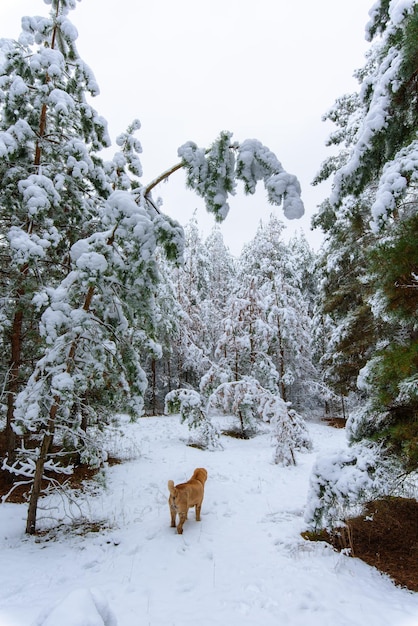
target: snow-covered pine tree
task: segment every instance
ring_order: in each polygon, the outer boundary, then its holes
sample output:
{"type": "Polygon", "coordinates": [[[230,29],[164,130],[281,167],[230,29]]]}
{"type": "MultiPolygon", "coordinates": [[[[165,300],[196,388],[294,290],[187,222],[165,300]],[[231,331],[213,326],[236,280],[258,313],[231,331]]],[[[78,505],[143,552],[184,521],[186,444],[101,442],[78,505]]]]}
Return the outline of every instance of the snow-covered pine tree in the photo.
{"type": "MultiPolygon", "coordinates": [[[[377,240],[370,254],[370,282],[373,286],[372,309],[378,325],[385,325],[388,330],[364,370],[361,377],[370,401],[363,414],[352,424],[350,432],[355,441],[367,435],[384,442],[386,449],[397,456],[408,471],[416,471],[418,467],[418,340],[417,332],[418,306],[417,276],[418,272],[418,202],[417,193],[418,171],[418,95],[417,84],[418,62],[417,42],[418,30],[418,4],[411,1],[403,3],[377,3],[371,11],[368,32],[370,40],[375,42],[372,69],[362,81],[369,87],[363,89],[367,110],[356,150],[351,159],[353,176],[358,177],[360,190],[372,180],[376,186],[371,209],[371,228],[377,240]],[[375,128],[373,121],[380,113],[380,123],[375,128]],[[362,149],[359,142],[367,138],[369,143],[362,149]]],[[[336,191],[349,183],[349,172],[343,171],[337,181],[336,191]]]]}
{"type": "Polygon", "coordinates": [[[212,407],[220,409],[226,414],[232,414],[238,419],[239,427],[232,427],[229,432],[246,439],[256,433],[261,423],[270,423],[275,451],[273,457],[273,462],[284,466],[296,464],[295,451],[309,451],[313,446],[303,418],[292,409],[278,394],[274,394],[260,384],[255,378],[245,377],[238,381],[225,382],[216,387],[210,396],[207,404],[208,410],[212,407]]]}
{"type": "Polygon", "coordinates": [[[375,321],[369,300],[370,289],[366,280],[368,252],[374,238],[367,225],[368,215],[368,206],[366,198],[356,200],[350,199],[343,210],[335,211],[326,200],[314,223],[321,226],[327,235],[321,250],[321,257],[320,261],[322,273],[319,297],[321,318],[327,329],[321,364],[324,382],[344,402],[354,393],[354,399],[360,395],[357,385],[358,374],[372,354],[378,340],[379,328],[375,321]]]}
{"type": "Polygon", "coordinates": [[[296,465],[296,451],[306,452],[312,450],[312,441],[305,423],[301,415],[288,407],[279,397],[275,397],[268,401],[269,405],[269,410],[272,414],[270,420],[273,426],[273,437],[275,448],[273,457],[274,463],[283,466],[296,465]]]}
{"type": "Polygon", "coordinates": [[[179,342],[177,347],[178,373],[181,386],[190,386],[197,389],[202,375],[209,367],[208,359],[204,349],[203,342],[204,328],[202,323],[201,306],[208,293],[208,274],[209,262],[195,216],[193,217],[185,227],[185,243],[184,262],[181,267],[174,269],[174,277],[178,301],[182,312],[180,323],[179,342]]]}
{"type": "Polygon", "coordinates": [[[311,247],[304,233],[301,231],[297,234],[292,236],[287,245],[290,263],[288,264],[290,277],[297,288],[301,290],[304,300],[308,307],[309,314],[311,314],[316,304],[318,291],[319,275],[317,269],[318,256],[311,247]]]}
{"type": "Polygon", "coordinates": [[[236,282],[236,288],[228,300],[224,318],[221,325],[221,332],[215,349],[215,359],[219,368],[225,372],[229,372],[228,377],[230,381],[237,381],[246,376],[252,376],[260,347],[257,342],[262,332],[262,327],[264,323],[261,299],[255,282],[251,276],[244,282],[236,282]]]}
{"type": "Polygon", "coordinates": [[[304,259],[298,254],[296,244],[286,245],[281,238],[284,226],[273,214],[268,223],[260,226],[253,240],[245,246],[239,260],[237,279],[239,284],[244,285],[251,281],[253,293],[257,293],[259,311],[254,311],[255,315],[252,327],[256,334],[250,343],[257,348],[251,358],[251,373],[262,385],[273,393],[278,393],[286,401],[301,403],[303,387],[317,376],[312,362],[311,347],[311,322],[309,311],[312,307],[311,296],[305,288],[302,275],[304,259]]]}
{"type": "Polygon", "coordinates": [[[157,332],[162,349],[161,357],[152,361],[154,369],[148,376],[159,377],[160,383],[158,394],[160,399],[173,389],[185,386],[197,389],[203,372],[207,370],[209,365],[203,343],[203,336],[205,332],[201,311],[202,300],[207,297],[208,287],[209,260],[198,229],[197,221],[194,216],[184,228],[184,251],[182,263],[175,265],[160,257],[160,269],[161,279],[156,294],[156,306],[159,325],[157,332]]]}
{"type": "Polygon", "coordinates": [[[2,266],[8,269],[2,276],[3,296],[1,302],[2,335],[7,413],[6,433],[8,441],[7,450],[10,462],[15,456],[15,432],[13,427],[16,395],[28,379],[33,364],[43,352],[45,343],[40,340],[38,329],[39,316],[33,301],[33,294],[44,285],[55,286],[69,273],[69,251],[76,239],[91,234],[98,204],[111,193],[111,187],[103,173],[97,151],[109,145],[106,124],[87,103],[86,94],[97,95],[98,88],[93,75],[78,55],[74,44],[77,34],[66,15],[74,2],[52,2],[50,18],[24,18],[23,31],[19,41],[3,40],[1,46],[2,56],[0,100],[0,167],[2,183],[0,193],[2,244],[2,266]]]}
{"type": "Polygon", "coordinates": [[[261,402],[261,398],[266,391],[257,380],[248,376],[244,376],[238,380],[225,382],[218,385],[208,399],[208,407],[220,409],[225,415],[232,415],[236,417],[238,421],[238,427],[234,427],[229,431],[233,434],[245,439],[254,435],[257,431],[257,422],[261,416],[260,412],[261,402]]]}
{"type": "Polygon", "coordinates": [[[325,344],[324,340],[326,329],[323,316],[319,314],[319,293],[323,278],[320,269],[320,257],[313,250],[302,232],[291,238],[287,246],[289,258],[289,281],[296,287],[296,294],[300,291],[302,295],[302,306],[304,314],[308,316],[308,320],[304,321],[309,333],[309,345],[299,352],[297,375],[291,390],[291,399],[303,413],[323,411],[330,399],[335,400],[335,395],[329,386],[324,383],[321,372],[320,361],[323,356],[325,344]]]}
{"type": "Polygon", "coordinates": [[[219,226],[215,224],[210,234],[204,242],[204,247],[207,260],[207,292],[201,303],[201,314],[203,334],[202,339],[202,344],[205,354],[214,361],[216,347],[219,337],[226,308],[227,301],[233,288],[233,281],[236,273],[234,260],[224,242],[219,226]]]}
{"type": "Polygon", "coordinates": [[[158,242],[167,247],[170,256],[182,250],[182,232],[143,200],[127,193],[138,188],[136,177],[142,173],[137,155],[141,148],[133,136],[137,123],[117,140],[122,149],[111,163],[103,164],[96,152],[109,144],[105,123],[87,102],[86,92],[96,95],[98,89],[91,72],[77,54],[75,43],[77,32],[68,19],[68,12],[76,3],[56,0],[52,4],[49,19],[25,17],[20,42],[3,41],[2,102],[1,164],[4,181],[1,222],[10,271],[6,281],[10,297],[3,299],[3,344],[10,337],[10,367],[5,368],[8,403],[6,430],[9,440],[6,468],[33,480],[27,525],[27,532],[34,532],[38,498],[45,467],[60,472],[60,464],[51,457],[53,438],[61,445],[83,441],[83,446],[74,445],[83,460],[88,427],[97,424],[97,411],[111,413],[117,403],[140,415],[146,381],[138,360],[141,350],[153,336],[153,287],[158,277],[154,253],[158,242]],[[28,433],[40,439],[40,448],[15,447],[15,433],[23,437],[28,433]],[[30,368],[21,367],[23,360],[30,368]]]}
{"type": "Polygon", "coordinates": [[[368,199],[369,241],[367,295],[378,331],[379,342],[370,352],[362,374],[363,387],[370,399],[367,409],[351,428],[353,439],[360,439],[365,435],[377,437],[403,458],[408,467],[418,467],[418,432],[413,428],[418,412],[416,313],[418,305],[415,276],[418,266],[416,253],[417,217],[416,183],[418,179],[418,125],[416,75],[417,71],[417,56],[416,35],[418,31],[418,7],[414,1],[401,4],[394,2],[377,2],[371,10],[367,30],[369,39],[373,42],[367,64],[359,75],[361,82],[360,101],[362,109],[362,117],[347,162],[336,172],[331,200],[335,207],[344,207],[353,195],[368,199]]]}
{"type": "MultiPolygon", "coordinates": [[[[357,73],[361,86],[358,95],[338,102],[334,112],[340,128],[334,136],[335,144],[345,144],[338,158],[328,162],[322,172],[325,176],[333,174],[333,188],[329,203],[323,208],[319,220],[327,232],[328,248],[334,255],[328,266],[332,270],[344,261],[347,277],[340,299],[332,309],[341,311],[339,335],[333,345],[342,345],[337,356],[339,373],[348,365],[350,385],[358,376],[358,385],[365,396],[361,409],[349,417],[348,428],[350,441],[356,443],[349,473],[353,475],[367,465],[365,460],[374,456],[374,473],[385,465],[399,473],[399,462],[409,471],[416,471],[418,464],[418,424],[417,299],[416,280],[418,261],[415,244],[418,232],[416,185],[418,178],[417,40],[418,26],[418,4],[414,1],[378,0],[369,12],[371,18],[366,30],[372,44],[364,68],[357,73]],[[345,232],[351,245],[351,252],[346,247],[342,256],[337,250],[345,232]],[[358,355],[349,344],[357,334],[358,355]]],[[[329,490],[337,494],[340,473],[334,466],[331,481],[319,471],[314,482],[317,487],[325,478],[329,490]]],[[[374,494],[385,493],[390,482],[386,480],[372,481],[374,494]]],[[[345,487],[352,495],[361,482],[354,477],[352,484],[345,487]]],[[[311,518],[321,515],[319,499],[311,518]]],[[[340,465],[342,473],[346,462],[342,460],[340,465]]]]}
{"type": "Polygon", "coordinates": [[[148,384],[145,397],[145,410],[152,415],[162,414],[164,410],[164,403],[166,394],[182,385],[179,374],[177,349],[180,343],[180,338],[183,314],[180,303],[177,297],[177,290],[174,281],[175,272],[172,261],[169,261],[163,251],[159,250],[157,254],[157,260],[159,271],[159,279],[155,292],[154,319],[155,336],[156,342],[151,345],[148,354],[143,354],[144,366],[147,376],[148,384]]]}
{"type": "Polygon", "coordinates": [[[167,394],[165,400],[165,412],[169,414],[179,414],[181,423],[185,423],[193,434],[188,441],[188,445],[211,450],[222,448],[219,429],[213,424],[209,417],[205,399],[196,391],[191,389],[181,388],[172,391],[167,394]]]}

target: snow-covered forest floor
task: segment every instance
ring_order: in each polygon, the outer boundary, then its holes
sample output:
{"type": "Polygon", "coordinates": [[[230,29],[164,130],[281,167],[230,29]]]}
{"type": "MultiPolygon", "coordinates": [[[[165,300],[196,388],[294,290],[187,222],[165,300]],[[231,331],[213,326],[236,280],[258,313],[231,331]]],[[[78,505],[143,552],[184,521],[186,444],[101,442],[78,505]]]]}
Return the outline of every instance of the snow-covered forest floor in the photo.
{"type": "Polygon", "coordinates": [[[308,424],[315,446],[311,453],[297,455],[297,466],[284,468],[272,463],[273,447],[268,432],[246,441],[222,436],[223,451],[204,451],[185,445],[188,433],[176,416],[141,419],[137,424],[124,426],[125,435],[112,443],[114,449],[128,460],[108,468],[104,480],[69,504],[56,497],[49,501],[39,525],[45,527],[65,511],[79,516],[79,506],[90,522],[102,522],[103,526],[73,526],[71,532],[67,525],[38,537],[24,536],[26,505],[0,504],[0,626],[136,626],[239,625],[266,626],[413,626],[418,624],[418,594],[396,587],[389,578],[363,562],[335,552],[328,544],[303,541],[300,534],[305,528],[303,517],[311,468],[316,456],[345,445],[345,432],[320,423],[308,424]],[[190,477],[195,467],[206,467],[208,474],[201,522],[196,524],[192,510],[181,536],[170,525],[167,479],[182,482],[190,477]]]}

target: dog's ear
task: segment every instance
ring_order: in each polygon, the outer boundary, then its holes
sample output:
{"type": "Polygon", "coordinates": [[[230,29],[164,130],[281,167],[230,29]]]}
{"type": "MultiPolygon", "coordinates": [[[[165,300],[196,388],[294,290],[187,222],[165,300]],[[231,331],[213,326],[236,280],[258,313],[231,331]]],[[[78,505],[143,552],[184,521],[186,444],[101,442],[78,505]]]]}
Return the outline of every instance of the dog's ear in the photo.
{"type": "Polygon", "coordinates": [[[194,473],[194,477],[198,478],[201,482],[205,483],[207,479],[207,470],[204,468],[196,468],[194,473]]]}

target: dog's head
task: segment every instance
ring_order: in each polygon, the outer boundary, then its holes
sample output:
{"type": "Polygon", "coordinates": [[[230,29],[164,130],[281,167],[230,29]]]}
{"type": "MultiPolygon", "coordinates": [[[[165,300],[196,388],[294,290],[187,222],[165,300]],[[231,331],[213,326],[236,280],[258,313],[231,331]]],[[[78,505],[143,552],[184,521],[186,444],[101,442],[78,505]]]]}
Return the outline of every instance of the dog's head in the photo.
{"type": "Polygon", "coordinates": [[[203,485],[204,485],[207,479],[207,470],[204,468],[196,468],[194,471],[192,478],[198,480],[203,485]]]}

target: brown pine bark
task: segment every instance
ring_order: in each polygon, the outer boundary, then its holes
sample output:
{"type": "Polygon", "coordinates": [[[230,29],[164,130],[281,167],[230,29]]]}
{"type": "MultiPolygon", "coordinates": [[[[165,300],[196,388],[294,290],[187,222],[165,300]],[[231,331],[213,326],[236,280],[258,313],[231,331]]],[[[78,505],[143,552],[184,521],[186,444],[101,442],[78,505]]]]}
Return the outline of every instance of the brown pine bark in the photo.
{"type": "Polygon", "coordinates": [[[56,412],[57,412],[58,407],[57,397],[51,410],[48,426],[48,430],[44,435],[39,454],[37,459],[33,485],[32,486],[27,518],[26,529],[26,533],[33,534],[36,532],[36,521],[39,497],[41,492],[44,469],[48,454],[53,442],[54,434],[56,412]]]}
{"type": "Polygon", "coordinates": [[[9,465],[14,462],[16,454],[16,435],[13,428],[14,412],[14,401],[18,390],[22,343],[23,310],[17,307],[13,320],[11,338],[11,356],[9,370],[9,374],[7,390],[7,415],[5,432],[6,438],[6,451],[9,465]]]}

